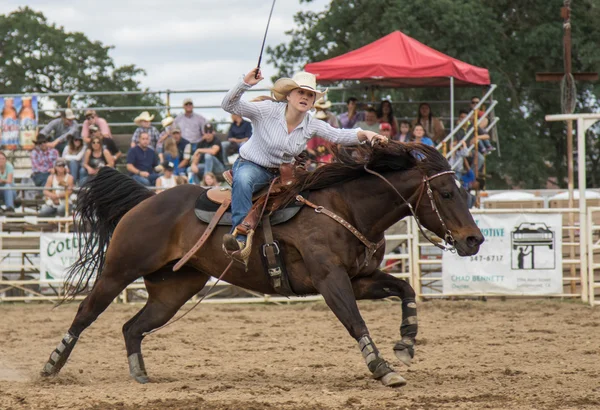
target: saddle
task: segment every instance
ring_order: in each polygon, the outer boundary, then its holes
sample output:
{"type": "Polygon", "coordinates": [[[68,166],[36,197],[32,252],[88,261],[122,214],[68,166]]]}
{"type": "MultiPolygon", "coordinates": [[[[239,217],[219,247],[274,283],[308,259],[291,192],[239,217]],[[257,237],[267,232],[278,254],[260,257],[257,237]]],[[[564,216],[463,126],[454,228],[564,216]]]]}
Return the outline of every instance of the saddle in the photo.
{"type": "MultiPolygon", "coordinates": [[[[232,226],[232,215],[230,206],[231,200],[231,188],[215,187],[205,191],[196,199],[194,212],[197,218],[206,223],[210,223],[213,219],[224,202],[227,206],[217,224],[219,226],[232,226]]],[[[286,222],[293,218],[300,210],[303,204],[297,201],[287,205],[283,208],[275,210],[270,209],[271,205],[269,204],[265,213],[270,213],[270,224],[277,225],[286,222]]],[[[254,195],[253,200],[253,210],[257,205],[257,201],[264,193],[262,191],[254,195]]]]}

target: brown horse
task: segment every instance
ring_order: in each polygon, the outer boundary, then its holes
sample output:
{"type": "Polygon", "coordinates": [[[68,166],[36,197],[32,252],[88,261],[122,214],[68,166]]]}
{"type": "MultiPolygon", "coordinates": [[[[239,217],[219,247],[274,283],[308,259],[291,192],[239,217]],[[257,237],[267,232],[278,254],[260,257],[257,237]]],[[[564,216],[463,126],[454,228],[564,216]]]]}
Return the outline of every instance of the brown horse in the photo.
{"type": "MultiPolygon", "coordinates": [[[[207,225],[195,218],[193,205],[204,188],[192,185],[178,186],[156,196],[127,176],[105,167],[80,192],[77,208],[80,232],[87,229],[90,233],[84,238],[85,248],[79,261],[72,267],[69,280],[76,282],[69,291],[71,296],[86,290],[92,273],[99,272],[90,293],[82,302],[71,326],[44,367],[42,375],[56,375],[64,365],[80,335],[130,283],[143,276],[149,297],[146,304],[123,328],[131,376],[141,384],[148,381],[141,351],[141,343],[146,333],[167,323],[190,297],[201,291],[211,276],[218,277],[230,261],[221,248],[221,238],[228,227],[219,227],[204,247],[179,271],[173,272],[172,267],[195,243],[207,225]]],[[[416,216],[426,228],[450,242],[460,255],[476,255],[483,238],[468,209],[464,191],[458,188],[447,162],[435,149],[419,144],[391,143],[385,147],[361,148],[352,155],[303,175],[284,195],[291,199],[302,190],[311,190],[310,201],[334,212],[350,223],[370,241],[376,243],[383,239],[386,229],[415,210],[416,216]],[[382,177],[371,175],[366,169],[379,173],[382,177]]],[[[290,222],[273,227],[273,233],[284,249],[285,262],[293,292],[299,295],[321,294],[327,304],[358,344],[370,372],[386,386],[400,386],[407,383],[382,357],[370,336],[356,303],[360,299],[378,299],[396,296],[402,300],[401,340],[394,346],[395,355],[407,366],[412,360],[417,329],[417,315],[414,291],[408,283],[379,270],[384,254],[384,247],[379,247],[373,255],[350,231],[334,220],[306,206],[290,222]]],[[[223,279],[232,284],[257,292],[271,294],[276,293],[263,269],[259,253],[261,232],[258,227],[248,269],[236,263],[223,279]]]]}

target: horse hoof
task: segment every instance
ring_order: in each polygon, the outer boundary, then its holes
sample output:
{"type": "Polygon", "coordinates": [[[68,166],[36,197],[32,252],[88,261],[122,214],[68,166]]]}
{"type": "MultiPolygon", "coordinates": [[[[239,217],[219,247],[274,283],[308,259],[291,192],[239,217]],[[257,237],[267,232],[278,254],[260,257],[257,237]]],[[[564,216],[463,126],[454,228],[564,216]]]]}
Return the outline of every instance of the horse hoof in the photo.
{"type": "Polygon", "coordinates": [[[398,360],[400,360],[405,366],[410,367],[412,363],[412,358],[408,350],[409,349],[404,349],[400,350],[394,350],[394,352],[398,360]]]}
{"type": "Polygon", "coordinates": [[[401,387],[406,385],[407,383],[406,379],[394,372],[392,372],[387,374],[380,379],[383,385],[387,387],[401,387]]]}
{"type": "Polygon", "coordinates": [[[132,375],[132,376],[135,380],[136,381],[141,384],[145,384],[149,382],[149,379],[147,375],[132,375]]]}

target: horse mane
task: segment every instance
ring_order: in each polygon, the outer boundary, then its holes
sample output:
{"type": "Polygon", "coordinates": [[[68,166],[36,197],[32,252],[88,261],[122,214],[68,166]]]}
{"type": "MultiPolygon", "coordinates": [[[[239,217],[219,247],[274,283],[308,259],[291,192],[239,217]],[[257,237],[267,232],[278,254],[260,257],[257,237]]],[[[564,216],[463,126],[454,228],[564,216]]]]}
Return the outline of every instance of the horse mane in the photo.
{"type": "Polygon", "coordinates": [[[276,195],[281,204],[291,203],[299,192],[310,190],[318,190],[353,180],[369,174],[365,170],[365,165],[371,170],[381,173],[418,169],[425,175],[429,175],[450,170],[450,166],[445,157],[433,147],[418,143],[404,143],[391,141],[386,145],[377,145],[373,147],[366,145],[349,148],[333,148],[334,162],[321,166],[314,171],[301,173],[296,176],[296,181],[280,193],[276,195]]]}

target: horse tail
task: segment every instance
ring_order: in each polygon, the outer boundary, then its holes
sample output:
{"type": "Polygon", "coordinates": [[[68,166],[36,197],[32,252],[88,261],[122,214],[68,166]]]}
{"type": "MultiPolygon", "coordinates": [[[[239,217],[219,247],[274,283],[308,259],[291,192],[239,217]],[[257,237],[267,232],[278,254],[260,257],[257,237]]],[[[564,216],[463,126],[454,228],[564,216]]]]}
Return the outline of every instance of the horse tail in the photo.
{"type": "Polygon", "coordinates": [[[65,296],[60,303],[73,298],[87,289],[91,278],[96,272],[97,278],[101,275],[105,260],[106,252],[114,231],[122,217],[141,202],[156,194],[129,177],[109,167],[102,167],[96,176],[89,179],[80,189],[74,214],[75,227],[79,244],[79,256],[76,262],[71,265],[64,282],[65,296]]]}

